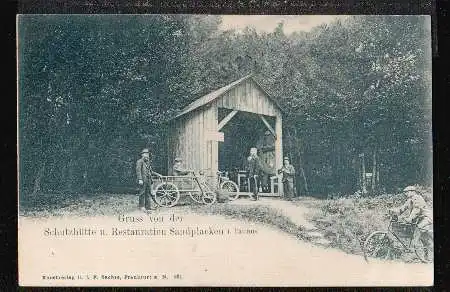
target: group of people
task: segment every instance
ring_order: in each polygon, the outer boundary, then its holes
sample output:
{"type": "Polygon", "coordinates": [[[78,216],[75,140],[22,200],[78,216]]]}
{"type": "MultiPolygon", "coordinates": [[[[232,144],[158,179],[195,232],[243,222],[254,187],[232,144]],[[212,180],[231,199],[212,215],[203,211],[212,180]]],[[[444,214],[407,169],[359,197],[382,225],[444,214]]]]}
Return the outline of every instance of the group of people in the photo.
{"type": "MultiPolygon", "coordinates": [[[[162,175],[156,172],[152,169],[149,149],[146,148],[141,151],[141,158],[137,160],[136,167],[136,173],[138,181],[140,187],[139,196],[139,202],[138,207],[143,211],[147,210],[151,210],[155,209],[156,205],[152,196],[151,195],[153,180],[152,175],[162,177],[162,175]]],[[[183,167],[181,158],[177,157],[174,161],[173,170],[173,175],[176,176],[187,175],[193,172],[192,171],[183,167]]]]}
{"type": "MultiPolygon", "coordinates": [[[[151,195],[152,186],[153,182],[152,175],[160,176],[162,175],[152,170],[152,168],[149,149],[146,148],[141,151],[141,157],[136,164],[136,174],[140,188],[139,195],[139,208],[142,210],[153,210],[156,206],[151,195]]],[[[253,200],[257,200],[261,185],[261,178],[266,175],[263,170],[262,161],[258,154],[257,148],[251,148],[250,155],[247,160],[246,169],[248,172],[250,186],[249,187],[253,200]]],[[[278,174],[282,175],[282,180],[285,197],[290,201],[294,196],[294,183],[295,169],[290,163],[289,158],[285,156],[283,167],[278,170],[278,174]]],[[[183,167],[182,159],[178,157],[174,159],[173,172],[173,176],[189,175],[193,171],[183,167]]]]}
{"type": "MultiPolygon", "coordinates": [[[[262,178],[269,176],[264,172],[262,159],[258,156],[258,148],[250,148],[250,154],[247,159],[246,168],[248,173],[249,181],[249,189],[252,194],[252,200],[258,200],[259,191],[263,188],[261,184],[267,185],[267,182],[263,182],[262,178]]],[[[283,163],[283,167],[277,170],[279,175],[282,175],[283,191],[284,195],[287,200],[292,200],[294,196],[294,186],[295,168],[291,165],[288,157],[284,157],[283,163]]]]}
{"type": "MultiPolygon", "coordinates": [[[[432,212],[417,187],[413,186],[408,186],[403,191],[407,198],[404,204],[396,208],[390,209],[389,212],[395,214],[402,214],[403,221],[411,223],[415,223],[417,227],[414,233],[414,240],[423,240],[424,244],[429,244],[432,236],[432,212]]],[[[141,157],[136,164],[136,170],[138,182],[140,186],[139,199],[139,209],[146,210],[154,209],[152,202],[153,198],[150,196],[153,182],[152,175],[163,176],[152,169],[149,149],[143,149],[141,153],[141,157]]],[[[250,153],[247,159],[247,169],[250,182],[250,190],[253,200],[257,200],[261,185],[260,178],[262,174],[262,165],[261,160],[258,156],[258,152],[257,148],[251,148],[250,153]]],[[[282,177],[283,188],[286,199],[291,200],[294,196],[294,184],[295,168],[291,165],[288,157],[284,157],[283,167],[277,171],[282,177]]],[[[174,162],[173,169],[174,176],[183,175],[188,175],[193,170],[185,169],[182,164],[182,159],[177,157],[174,162]]]]}

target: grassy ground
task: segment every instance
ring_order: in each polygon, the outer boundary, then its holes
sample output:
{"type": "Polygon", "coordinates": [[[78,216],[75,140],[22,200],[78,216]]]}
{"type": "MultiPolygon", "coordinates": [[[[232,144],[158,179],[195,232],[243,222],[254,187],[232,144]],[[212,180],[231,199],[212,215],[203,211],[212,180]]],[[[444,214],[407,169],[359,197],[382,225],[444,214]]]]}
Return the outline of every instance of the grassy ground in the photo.
{"type": "MultiPolygon", "coordinates": [[[[42,194],[36,197],[21,200],[20,215],[30,217],[54,217],[73,216],[77,217],[117,215],[117,214],[131,212],[137,210],[138,196],[130,194],[102,194],[82,195],[42,194]]],[[[218,203],[211,206],[200,205],[191,201],[189,197],[182,196],[178,204],[171,209],[206,215],[218,215],[234,219],[265,224],[269,226],[274,227],[304,240],[310,239],[305,232],[279,211],[266,206],[256,205],[232,205],[224,203],[218,203]]],[[[224,202],[228,201],[222,198],[220,201],[224,202]]]]}
{"type": "MultiPolygon", "coordinates": [[[[315,200],[300,200],[293,203],[307,205],[312,211],[307,217],[323,234],[325,238],[331,241],[331,246],[352,254],[363,254],[363,244],[368,235],[374,231],[379,230],[386,230],[389,224],[388,209],[399,205],[403,203],[406,198],[402,195],[390,195],[386,194],[370,198],[350,197],[337,199],[315,200]]],[[[414,260],[414,255],[408,254],[404,254],[402,259],[409,262],[414,260]]],[[[432,201],[431,190],[429,190],[427,197],[427,201],[432,207],[432,201]]]]}
{"type": "MultiPolygon", "coordinates": [[[[386,214],[388,209],[403,203],[404,197],[400,195],[383,195],[371,198],[362,198],[352,197],[337,199],[328,199],[320,200],[312,198],[300,198],[292,202],[307,207],[312,211],[307,216],[331,244],[331,246],[352,254],[362,254],[362,246],[367,236],[375,230],[385,230],[388,225],[388,218],[386,214]]],[[[131,194],[103,194],[81,195],[43,194],[33,198],[21,199],[20,210],[20,215],[34,217],[85,216],[100,216],[131,212],[137,210],[138,196],[131,194]]],[[[207,215],[219,215],[229,218],[265,224],[276,228],[306,241],[312,241],[307,232],[297,225],[289,218],[276,209],[260,205],[243,205],[220,203],[209,206],[200,205],[193,202],[187,197],[182,197],[174,210],[184,211],[207,215]]],[[[430,195],[427,200],[432,206],[432,200],[430,195]]],[[[410,260],[407,256],[404,260],[410,260]]]]}
{"type": "Polygon", "coordinates": [[[196,213],[210,215],[220,215],[232,219],[236,219],[244,221],[253,222],[264,224],[281,230],[295,236],[300,239],[308,241],[310,238],[302,227],[297,225],[286,216],[276,209],[271,208],[267,206],[257,205],[239,205],[233,204],[219,203],[210,206],[188,205],[186,207],[196,213]]]}

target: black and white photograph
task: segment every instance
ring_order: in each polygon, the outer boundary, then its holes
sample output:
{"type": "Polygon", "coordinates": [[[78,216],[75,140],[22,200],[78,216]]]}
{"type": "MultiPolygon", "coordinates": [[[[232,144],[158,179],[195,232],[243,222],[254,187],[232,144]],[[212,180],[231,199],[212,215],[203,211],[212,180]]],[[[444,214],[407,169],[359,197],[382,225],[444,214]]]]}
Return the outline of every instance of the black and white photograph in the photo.
{"type": "Polygon", "coordinates": [[[424,15],[243,15],[155,14],[17,14],[17,40],[18,244],[19,286],[295,286],[432,286],[434,254],[433,211],[432,80],[431,16],[424,15]]]}

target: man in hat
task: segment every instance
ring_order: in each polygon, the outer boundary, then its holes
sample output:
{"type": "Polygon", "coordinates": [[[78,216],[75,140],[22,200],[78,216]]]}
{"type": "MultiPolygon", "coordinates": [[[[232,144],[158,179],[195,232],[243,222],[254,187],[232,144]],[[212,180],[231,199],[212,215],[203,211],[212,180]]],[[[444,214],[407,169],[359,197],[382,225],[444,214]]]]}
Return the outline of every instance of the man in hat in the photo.
{"type": "Polygon", "coordinates": [[[136,167],[136,171],[138,182],[140,186],[139,199],[139,208],[144,211],[151,209],[151,201],[150,197],[152,186],[152,173],[153,173],[151,165],[150,156],[150,150],[146,148],[141,151],[141,159],[137,160],[136,167]]]}
{"type": "Polygon", "coordinates": [[[192,170],[186,169],[183,166],[183,161],[180,157],[176,157],[174,161],[173,170],[173,174],[174,176],[178,176],[187,175],[193,172],[192,170]]]}
{"type": "MultiPolygon", "coordinates": [[[[186,176],[194,172],[191,170],[187,169],[183,167],[183,161],[180,157],[176,157],[174,160],[173,171],[173,175],[176,176],[186,176]]],[[[183,179],[178,179],[177,182],[178,182],[180,187],[186,189],[192,188],[192,181],[188,178],[181,178],[183,179]]]]}
{"type": "MultiPolygon", "coordinates": [[[[426,254],[430,247],[432,243],[433,227],[433,219],[432,212],[430,208],[422,196],[419,190],[416,186],[407,186],[403,191],[404,194],[406,194],[406,200],[404,204],[397,208],[394,208],[389,211],[392,213],[402,215],[401,219],[407,223],[411,223],[416,224],[417,228],[415,228],[413,238],[414,242],[421,241],[424,245],[426,254]]],[[[431,254],[427,254],[424,256],[428,257],[432,256],[431,254]]]]}
{"type": "Polygon", "coordinates": [[[257,154],[257,148],[251,148],[250,151],[250,155],[247,159],[247,167],[249,182],[249,189],[251,193],[253,193],[252,199],[257,201],[259,190],[260,184],[261,166],[260,159],[257,154]]]}
{"type": "Polygon", "coordinates": [[[295,168],[291,165],[288,157],[284,157],[284,163],[283,168],[279,169],[278,173],[282,174],[283,192],[284,190],[285,197],[286,199],[291,200],[293,199],[294,195],[294,184],[295,168]]]}

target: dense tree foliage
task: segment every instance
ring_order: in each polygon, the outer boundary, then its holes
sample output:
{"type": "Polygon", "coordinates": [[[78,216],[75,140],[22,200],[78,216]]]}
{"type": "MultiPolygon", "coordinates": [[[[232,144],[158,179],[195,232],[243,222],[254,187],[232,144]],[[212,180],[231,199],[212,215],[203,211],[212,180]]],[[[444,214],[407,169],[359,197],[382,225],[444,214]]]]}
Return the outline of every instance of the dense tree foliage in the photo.
{"type": "Polygon", "coordinates": [[[165,172],[165,122],[184,106],[199,96],[252,72],[258,80],[285,110],[285,152],[292,157],[298,170],[297,186],[302,193],[355,192],[358,155],[377,153],[383,187],[390,189],[410,183],[428,183],[431,175],[431,76],[430,35],[427,18],[416,16],[394,16],[354,17],[317,27],[310,31],[285,35],[282,22],[272,33],[261,33],[249,28],[241,32],[219,30],[220,16],[157,15],[91,16],[38,16],[26,15],[19,18],[20,180],[24,194],[54,191],[79,192],[84,191],[111,190],[115,187],[135,186],[134,163],[142,146],[153,148],[155,169],[165,172]]]}

